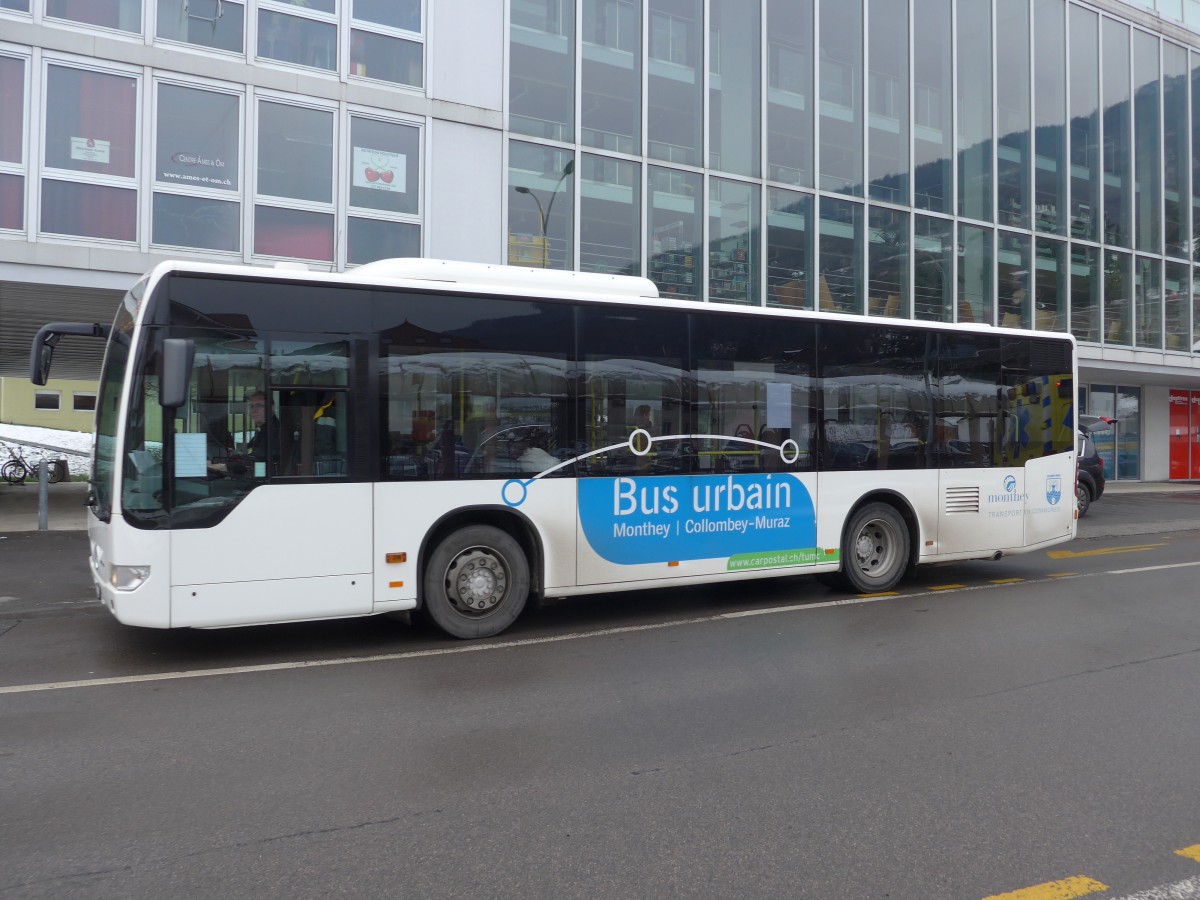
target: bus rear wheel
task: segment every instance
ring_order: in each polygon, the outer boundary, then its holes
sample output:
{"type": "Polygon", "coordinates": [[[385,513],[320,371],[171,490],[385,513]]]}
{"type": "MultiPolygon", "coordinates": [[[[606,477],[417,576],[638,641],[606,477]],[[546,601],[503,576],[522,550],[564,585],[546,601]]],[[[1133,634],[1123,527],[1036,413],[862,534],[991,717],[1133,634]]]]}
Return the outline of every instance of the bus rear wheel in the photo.
{"type": "Polygon", "coordinates": [[[439,544],[430,559],[424,575],[424,607],[427,615],[440,628],[451,636],[463,639],[489,637],[501,633],[515,621],[525,606],[530,584],[528,560],[517,541],[500,529],[491,526],[475,525],[455,531],[439,544]]]}
{"type": "Polygon", "coordinates": [[[871,503],[858,510],[847,527],[841,574],[851,590],[861,593],[871,593],[889,590],[897,584],[908,566],[910,547],[909,533],[904,520],[892,506],[884,503],[871,503]]]}

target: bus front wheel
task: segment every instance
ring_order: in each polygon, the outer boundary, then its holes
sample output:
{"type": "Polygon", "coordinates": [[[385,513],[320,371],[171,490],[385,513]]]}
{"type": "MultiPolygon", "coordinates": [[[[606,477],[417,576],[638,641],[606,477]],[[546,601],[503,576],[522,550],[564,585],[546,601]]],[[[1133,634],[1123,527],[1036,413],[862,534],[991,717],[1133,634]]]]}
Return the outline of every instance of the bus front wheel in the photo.
{"type": "Polygon", "coordinates": [[[841,575],[845,578],[851,590],[861,593],[871,593],[889,590],[897,584],[908,566],[910,545],[908,529],[900,514],[890,505],[883,503],[872,503],[865,506],[854,515],[847,527],[841,575]]]}
{"type": "Polygon", "coordinates": [[[475,525],[455,531],[439,544],[431,557],[424,576],[424,606],[427,614],[439,628],[454,637],[465,639],[487,637],[501,633],[514,622],[525,606],[530,583],[528,562],[519,544],[507,533],[493,526],[475,525]]]}

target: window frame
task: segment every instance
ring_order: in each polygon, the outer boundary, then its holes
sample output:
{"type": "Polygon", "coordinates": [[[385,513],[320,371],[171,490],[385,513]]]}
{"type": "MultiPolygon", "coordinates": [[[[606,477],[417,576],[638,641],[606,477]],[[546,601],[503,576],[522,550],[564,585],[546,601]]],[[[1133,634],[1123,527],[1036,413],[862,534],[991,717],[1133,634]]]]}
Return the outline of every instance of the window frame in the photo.
{"type": "Polygon", "coordinates": [[[144,100],[144,68],[109,62],[102,66],[92,64],[92,60],[47,53],[43,55],[39,72],[43,89],[39,99],[38,170],[36,229],[38,236],[49,240],[140,247],[144,225],[142,180],[144,116],[142,112],[144,100]],[[134,85],[131,175],[108,175],[53,166],[46,162],[48,106],[51,100],[50,92],[46,89],[51,67],[76,70],[84,73],[106,75],[130,79],[134,85]],[[47,182],[65,183],[134,191],[134,209],[133,237],[129,240],[44,230],[44,212],[47,182]]]}
{"type": "Polygon", "coordinates": [[[342,141],[339,134],[344,113],[337,102],[324,102],[295,95],[255,91],[246,143],[253,146],[252,158],[247,160],[247,178],[243,180],[249,187],[245,200],[247,222],[244,255],[252,260],[298,259],[311,260],[318,263],[337,263],[340,258],[344,258],[344,249],[337,237],[337,224],[345,209],[339,182],[339,161],[342,156],[342,141]],[[320,110],[330,114],[330,158],[329,175],[331,188],[329,201],[319,201],[260,193],[259,187],[260,177],[259,171],[263,144],[261,138],[263,103],[292,107],[309,111],[320,110]],[[258,213],[260,209],[280,210],[329,216],[332,220],[331,253],[328,259],[297,256],[284,257],[274,254],[258,252],[258,213]]]}
{"type": "Polygon", "coordinates": [[[151,117],[149,191],[149,226],[147,230],[147,241],[152,248],[181,248],[190,253],[208,254],[215,253],[227,257],[231,254],[240,259],[245,248],[246,228],[245,205],[247,175],[246,170],[247,143],[246,128],[247,99],[245,90],[239,90],[235,85],[193,79],[189,81],[167,76],[153,78],[151,100],[151,117]],[[160,180],[157,165],[159,140],[162,135],[160,124],[160,89],[164,86],[175,87],[234,97],[238,100],[237,121],[238,131],[235,155],[238,168],[238,184],[231,190],[220,188],[208,188],[160,180]],[[159,196],[184,197],[194,199],[207,199],[235,204],[237,208],[237,248],[231,251],[155,241],[155,199],[159,196]]]}
{"type": "Polygon", "coordinates": [[[0,57],[17,60],[22,66],[21,111],[20,123],[21,133],[18,147],[19,157],[16,161],[0,159],[0,176],[10,176],[20,178],[22,182],[20,212],[21,227],[13,229],[0,227],[0,233],[20,236],[28,233],[30,218],[29,212],[30,184],[29,174],[32,107],[31,87],[32,71],[32,55],[12,45],[0,44],[0,57]]]}

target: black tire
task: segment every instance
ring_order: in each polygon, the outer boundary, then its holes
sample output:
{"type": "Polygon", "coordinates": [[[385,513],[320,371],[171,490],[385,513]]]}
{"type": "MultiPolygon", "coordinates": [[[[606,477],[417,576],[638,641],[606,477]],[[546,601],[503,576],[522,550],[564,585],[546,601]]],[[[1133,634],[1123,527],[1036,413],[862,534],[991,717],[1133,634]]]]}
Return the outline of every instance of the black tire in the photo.
{"type": "Polygon", "coordinates": [[[48,479],[49,483],[60,483],[66,479],[68,472],[68,467],[66,461],[58,458],[50,463],[48,469],[48,479]]]}
{"type": "Polygon", "coordinates": [[[20,462],[16,460],[8,460],[0,469],[0,475],[8,484],[18,485],[23,483],[29,474],[28,469],[20,462]]]}
{"type": "Polygon", "coordinates": [[[1087,515],[1091,503],[1091,493],[1087,485],[1077,479],[1076,486],[1076,496],[1078,515],[1081,518],[1087,515]]]}
{"type": "Polygon", "coordinates": [[[868,504],[857,511],[850,520],[846,530],[843,545],[841,574],[851,590],[860,593],[875,593],[889,590],[899,582],[909,564],[910,538],[907,526],[898,512],[892,506],[877,502],[868,504]]]}
{"type": "Polygon", "coordinates": [[[443,540],[430,557],[423,579],[425,613],[441,629],[453,637],[464,639],[488,637],[501,633],[513,623],[525,607],[529,592],[529,566],[522,547],[509,535],[496,527],[476,525],[458,530],[443,540]]]}

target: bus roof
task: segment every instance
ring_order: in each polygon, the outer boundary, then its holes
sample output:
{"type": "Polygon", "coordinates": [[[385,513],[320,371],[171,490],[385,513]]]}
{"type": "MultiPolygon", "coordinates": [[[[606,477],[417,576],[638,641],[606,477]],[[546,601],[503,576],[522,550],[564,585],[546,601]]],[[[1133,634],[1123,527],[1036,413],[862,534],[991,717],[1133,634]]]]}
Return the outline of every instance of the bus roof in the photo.
{"type": "Polygon", "coordinates": [[[348,272],[355,278],[398,280],[424,280],[468,284],[478,287],[492,286],[508,290],[556,290],[618,298],[659,298],[659,291],[649,278],[615,274],[593,273],[421,258],[393,258],[368,263],[348,272]]]}
{"type": "Polygon", "coordinates": [[[453,283],[474,291],[545,296],[564,294],[609,301],[652,300],[664,306],[682,305],[693,309],[706,307],[732,313],[760,314],[916,328],[1062,339],[1077,343],[1072,333],[1019,329],[982,323],[961,323],[861,315],[855,313],[773,306],[746,306],[735,304],[699,304],[660,294],[655,283],[646,277],[615,274],[593,273],[414,257],[381,259],[341,272],[322,271],[302,263],[284,262],[269,266],[216,264],[192,260],[171,260],[158,264],[149,276],[153,279],[172,271],[219,275],[224,274],[262,278],[283,277],[348,284],[378,284],[382,282],[429,282],[430,289],[453,283]]]}

